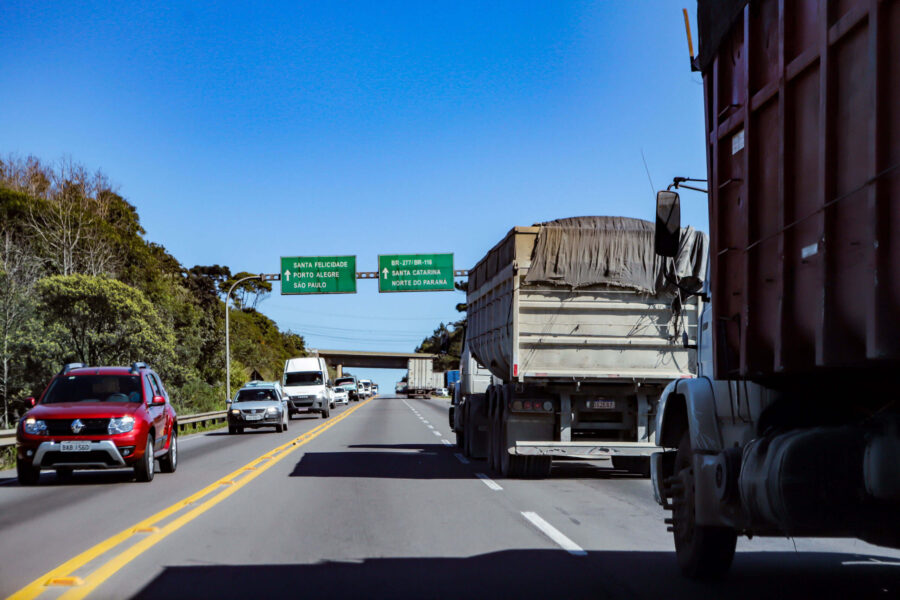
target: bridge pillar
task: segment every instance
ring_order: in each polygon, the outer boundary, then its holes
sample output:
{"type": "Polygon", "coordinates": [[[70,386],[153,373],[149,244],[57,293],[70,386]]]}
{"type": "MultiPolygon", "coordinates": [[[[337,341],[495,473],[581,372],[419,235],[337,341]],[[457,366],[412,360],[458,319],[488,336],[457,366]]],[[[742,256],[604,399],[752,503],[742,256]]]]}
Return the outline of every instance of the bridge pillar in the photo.
{"type": "Polygon", "coordinates": [[[342,370],[343,365],[341,364],[337,364],[335,368],[336,368],[336,377],[340,378],[341,377],[343,376],[343,368],[342,370]]]}

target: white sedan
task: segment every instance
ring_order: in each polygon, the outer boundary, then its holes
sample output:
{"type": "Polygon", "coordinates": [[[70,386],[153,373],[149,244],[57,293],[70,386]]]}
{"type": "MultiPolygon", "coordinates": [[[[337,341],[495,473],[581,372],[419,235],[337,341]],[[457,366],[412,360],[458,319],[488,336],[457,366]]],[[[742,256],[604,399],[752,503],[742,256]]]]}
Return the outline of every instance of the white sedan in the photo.
{"type": "Polygon", "coordinates": [[[335,387],[333,391],[335,404],[341,404],[345,405],[349,403],[349,391],[341,387],[335,387]]]}

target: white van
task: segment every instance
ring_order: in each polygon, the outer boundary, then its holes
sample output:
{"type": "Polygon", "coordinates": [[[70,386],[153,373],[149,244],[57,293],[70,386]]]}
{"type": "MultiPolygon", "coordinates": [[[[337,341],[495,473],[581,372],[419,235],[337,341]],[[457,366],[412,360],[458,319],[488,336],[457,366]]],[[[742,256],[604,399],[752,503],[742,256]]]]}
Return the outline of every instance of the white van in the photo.
{"type": "Polygon", "coordinates": [[[289,358],[285,363],[282,385],[284,392],[288,398],[289,419],[295,414],[312,413],[319,413],[324,418],[328,418],[330,414],[330,409],[334,407],[334,400],[332,383],[329,379],[327,367],[324,359],[320,357],[289,358]]]}

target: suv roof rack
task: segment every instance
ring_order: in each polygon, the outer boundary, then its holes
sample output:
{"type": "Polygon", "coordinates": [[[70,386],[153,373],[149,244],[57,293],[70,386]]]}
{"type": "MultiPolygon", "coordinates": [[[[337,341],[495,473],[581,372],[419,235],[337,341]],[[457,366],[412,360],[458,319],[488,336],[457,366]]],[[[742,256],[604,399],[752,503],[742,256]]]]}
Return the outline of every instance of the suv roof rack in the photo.
{"type": "Polygon", "coordinates": [[[150,369],[146,362],[141,362],[137,361],[132,363],[130,371],[133,373],[138,373],[140,369],[150,369]]]}
{"type": "Polygon", "coordinates": [[[86,368],[87,364],[80,362],[71,363],[65,364],[59,374],[66,374],[72,370],[78,368],[86,368]]]}

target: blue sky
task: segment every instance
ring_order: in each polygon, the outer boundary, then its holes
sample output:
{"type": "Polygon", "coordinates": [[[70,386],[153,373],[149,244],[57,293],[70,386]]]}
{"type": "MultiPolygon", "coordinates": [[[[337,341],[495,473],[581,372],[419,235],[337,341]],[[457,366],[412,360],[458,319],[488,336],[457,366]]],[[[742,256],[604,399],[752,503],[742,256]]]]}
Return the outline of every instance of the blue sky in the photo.
{"type": "MultiPolygon", "coordinates": [[[[153,3],[7,2],[0,5],[0,80],[4,92],[0,114],[0,152],[55,160],[67,155],[91,168],[104,170],[139,212],[149,240],[162,244],[185,265],[225,263],[234,271],[277,272],[279,256],[355,254],[359,270],[375,270],[378,253],[454,252],[456,268],[470,267],[513,226],[578,215],[620,215],[652,219],[654,201],[641,157],[643,149],[655,187],[661,188],[676,175],[705,176],[701,80],[689,67],[681,7],[695,8],[689,0],[581,2],[387,2],[153,3]]],[[[375,281],[359,281],[357,295],[301,297],[272,295],[259,306],[283,328],[303,333],[311,347],[409,351],[440,322],[459,319],[454,304],[464,301],[463,293],[378,294],[375,281]]],[[[684,193],[683,221],[707,230],[705,197],[684,193]]],[[[400,371],[356,370],[391,389],[400,371]]]]}

